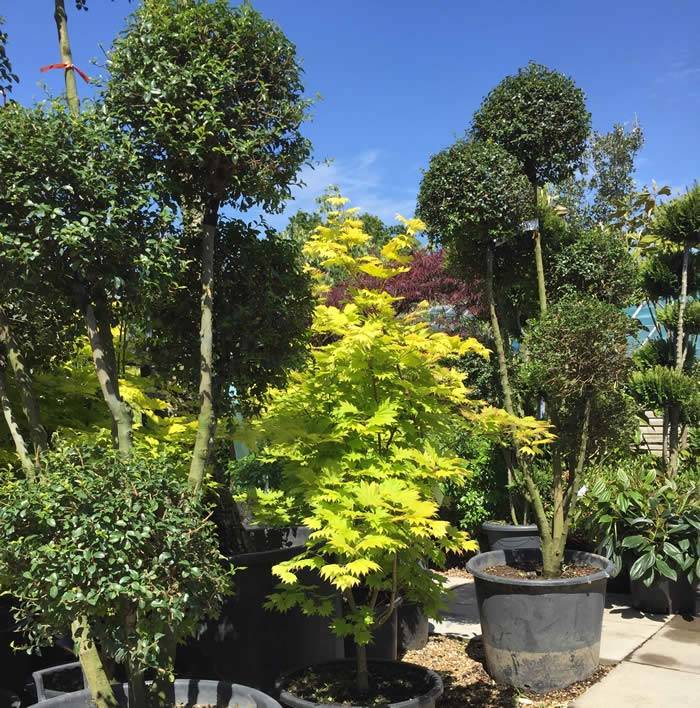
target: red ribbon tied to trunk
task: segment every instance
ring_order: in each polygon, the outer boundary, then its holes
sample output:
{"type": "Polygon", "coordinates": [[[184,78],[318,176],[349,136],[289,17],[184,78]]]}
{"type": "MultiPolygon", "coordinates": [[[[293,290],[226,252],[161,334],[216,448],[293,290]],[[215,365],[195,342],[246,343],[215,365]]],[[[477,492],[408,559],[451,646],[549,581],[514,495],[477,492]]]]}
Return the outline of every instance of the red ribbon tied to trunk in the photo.
{"type": "Polygon", "coordinates": [[[84,72],[79,68],[73,64],[69,63],[54,63],[41,67],[40,70],[43,73],[56,69],[61,69],[72,70],[76,72],[86,83],[90,83],[90,77],[84,72]]]}

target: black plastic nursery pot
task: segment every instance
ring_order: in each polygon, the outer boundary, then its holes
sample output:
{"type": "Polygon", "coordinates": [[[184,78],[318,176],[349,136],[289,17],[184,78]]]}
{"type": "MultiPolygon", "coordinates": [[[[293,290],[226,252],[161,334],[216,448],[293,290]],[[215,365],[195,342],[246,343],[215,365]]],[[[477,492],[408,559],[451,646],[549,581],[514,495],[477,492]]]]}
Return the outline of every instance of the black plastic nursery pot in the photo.
{"type": "MultiPolygon", "coordinates": [[[[253,688],[227,682],[191,679],[177,679],[174,683],[171,697],[172,705],[181,705],[187,708],[194,706],[214,706],[218,708],[282,708],[276,700],[253,688]]],[[[66,708],[90,708],[94,706],[89,689],[59,695],[34,705],[43,708],[61,707],[66,708]]],[[[120,706],[128,706],[128,686],[124,684],[114,686],[115,696],[120,706]]]]}
{"type": "Polygon", "coordinates": [[[410,602],[404,602],[399,607],[397,611],[398,622],[397,623],[397,651],[399,657],[403,656],[408,650],[416,650],[424,648],[427,644],[429,639],[429,619],[425,613],[422,606],[416,603],[410,602]]]}
{"type": "MultiPolygon", "coordinates": [[[[371,686],[373,675],[383,671],[388,671],[400,678],[404,684],[409,682],[414,694],[393,702],[381,703],[386,708],[434,708],[444,689],[441,677],[431,670],[406,662],[379,660],[369,660],[368,665],[371,686]]],[[[327,662],[310,666],[285,673],[275,682],[280,703],[288,708],[350,708],[367,708],[363,702],[321,703],[305,699],[295,694],[292,687],[299,678],[308,672],[346,672],[355,670],[355,660],[348,659],[343,661],[327,662]]]]}
{"type": "Polygon", "coordinates": [[[536,525],[516,525],[491,521],[483,522],[482,529],[487,541],[487,551],[529,549],[540,549],[541,545],[538,529],[536,525]]]}
{"type": "MultiPolygon", "coordinates": [[[[279,581],[272,574],[272,566],[299,553],[308,536],[308,529],[294,528],[279,530],[257,528],[247,530],[256,551],[233,556],[232,560],[237,570],[234,576],[234,595],[226,600],[219,619],[205,623],[196,637],[177,649],[176,675],[237,682],[268,691],[273,687],[275,678],[282,672],[301,663],[315,663],[344,657],[342,641],[330,632],[328,618],[306,616],[294,609],[284,613],[267,610],[262,606],[279,581]]],[[[319,582],[309,574],[305,582],[319,582]]]]}
{"type": "Polygon", "coordinates": [[[696,609],[696,587],[692,586],[686,577],[682,577],[675,581],[668,579],[656,580],[648,587],[640,580],[631,580],[631,605],[641,611],[658,614],[672,614],[695,615],[696,609]]]}
{"type": "MultiPolygon", "coordinates": [[[[367,654],[370,659],[395,660],[401,658],[407,651],[422,649],[427,645],[429,637],[429,619],[419,604],[411,602],[402,602],[397,608],[391,618],[375,631],[373,635],[373,641],[367,645],[367,654]]],[[[344,641],[345,657],[350,658],[355,656],[355,645],[349,637],[344,641]]]]}
{"type": "Polygon", "coordinates": [[[613,564],[603,556],[579,551],[565,551],[565,563],[591,566],[600,570],[587,576],[565,579],[526,579],[503,577],[485,572],[489,567],[541,560],[541,552],[532,548],[513,551],[493,551],[477,555],[469,561],[468,568],[473,575],[480,617],[487,670],[496,681],[536,692],[545,692],[565,687],[592,674],[598,665],[603,612],[607,580],[613,564]]]}

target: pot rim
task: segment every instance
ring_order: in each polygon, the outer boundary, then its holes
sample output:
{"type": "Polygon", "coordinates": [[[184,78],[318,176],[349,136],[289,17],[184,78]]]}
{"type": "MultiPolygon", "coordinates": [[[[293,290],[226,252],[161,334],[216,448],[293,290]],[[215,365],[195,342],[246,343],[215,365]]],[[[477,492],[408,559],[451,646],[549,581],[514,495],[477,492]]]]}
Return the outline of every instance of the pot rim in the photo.
{"type": "MultiPolygon", "coordinates": [[[[403,701],[388,704],[388,708],[402,708],[412,705],[412,701],[419,701],[418,706],[425,700],[438,698],[444,693],[444,684],[442,678],[437,672],[414,663],[388,659],[367,659],[370,667],[374,664],[395,664],[419,670],[429,676],[433,684],[431,688],[426,692],[403,701]]],[[[340,659],[316,663],[295,668],[284,672],[275,681],[275,688],[278,693],[280,702],[286,696],[302,703],[309,708],[319,708],[323,707],[334,708],[341,704],[319,704],[301,698],[287,691],[285,685],[293,675],[311,669],[322,666],[346,663],[356,664],[356,658],[340,659]]],[[[342,704],[343,708],[363,708],[361,706],[342,704]]]]}
{"type": "Polygon", "coordinates": [[[538,528],[536,524],[511,524],[506,522],[502,522],[494,520],[488,520],[482,523],[482,527],[485,531],[494,530],[494,531],[503,530],[509,531],[513,530],[514,533],[530,531],[538,532],[538,528]]]}
{"type": "MultiPolygon", "coordinates": [[[[474,568],[474,561],[485,556],[492,555],[494,560],[504,560],[505,552],[497,550],[479,554],[468,561],[467,568],[475,578],[486,581],[503,585],[534,588],[551,587],[561,587],[585,585],[611,577],[613,562],[601,555],[580,551],[566,551],[565,554],[575,555],[577,561],[585,563],[587,559],[596,560],[597,564],[602,566],[600,570],[592,574],[570,578],[536,579],[521,579],[509,578],[487,573],[478,568],[474,568]]],[[[536,553],[541,555],[541,551],[530,549],[536,553]]]]}

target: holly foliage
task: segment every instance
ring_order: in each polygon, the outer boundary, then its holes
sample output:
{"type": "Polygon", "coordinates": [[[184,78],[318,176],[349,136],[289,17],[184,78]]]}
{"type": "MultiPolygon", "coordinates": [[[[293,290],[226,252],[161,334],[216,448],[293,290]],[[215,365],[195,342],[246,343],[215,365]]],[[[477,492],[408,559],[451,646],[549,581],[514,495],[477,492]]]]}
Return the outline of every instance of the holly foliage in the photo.
{"type": "Polygon", "coordinates": [[[19,80],[18,76],[14,73],[6,50],[6,46],[8,37],[7,33],[2,29],[5,19],[0,15],[0,94],[5,98],[7,93],[11,90],[13,83],[17,83],[19,80]]]}
{"type": "Polygon", "coordinates": [[[87,107],[78,117],[70,116],[58,102],[27,109],[17,104],[8,105],[0,115],[0,258],[18,273],[28,275],[37,286],[49,286],[54,294],[73,299],[78,288],[91,296],[101,294],[108,299],[127,298],[145,283],[154,284],[160,275],[170,273],[174,243],[170,235],[171,212],[156,201],[156,176],[147,174],[132,141],[119,130],[100,106],[87,107]]]}
{"type": "MultiPolygon", "coordinates": [[[[308,276],[304,273],[300,245],[270,229],[257,228],[240,220],[226,220],[219,227],[220,255],[216,262],[216,283],[214,306],[218,315],[214,332],[215,386],[217,406],[223,414],[241,405],[244,410],[254,409],[269,385],[282,385],[286,369],[300,363],[303,358],[313,305],[308,276]]],[[[188,235],[182,245],[186,270],[169,284],[169,296],[148,302],[148,331],[144,332],[139,345],[164,380],[174,380],[192,394],[199,372],[198,343],[191,333],[196,332],[200,305],[196,284],[199,276],[196,266],[197,243],[188,235]]]]}

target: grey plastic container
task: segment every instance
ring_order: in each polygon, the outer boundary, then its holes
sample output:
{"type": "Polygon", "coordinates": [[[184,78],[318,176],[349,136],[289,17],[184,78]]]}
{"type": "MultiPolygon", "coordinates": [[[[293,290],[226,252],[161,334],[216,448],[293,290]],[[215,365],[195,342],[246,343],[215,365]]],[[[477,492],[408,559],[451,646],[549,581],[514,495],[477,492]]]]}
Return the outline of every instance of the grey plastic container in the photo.
{"type": "MultiPolygon", "coordinates": [[[[435,708],[437,700],[442,696],[444,689],[442,678],[436,672],[407,662],[391,662],[375,659],[368,662],[370,674],[372,670],[372,666],[383,663],[394,663],[423,672],[431,687],[415,698],[399,702],[384,704],[385,708],[435,708]]],[[[279,677],[275,684],[279,694],[279,701],[287,708],[367,708],[358,704],[351,705],[346,703],[341,704],[328,704],[311,702],[293,695],[286,690],[286,686],[294,677],[310,668],[321,666],[317,664],[313,666],[288,672],[279,677]]],[[[355,659],[349,659],[344,662],[327,662],[327,665],[339,664],[349,662],[355,663],[355,659]]]]}
{"type": "Polygon", "coordinates": [[[482,523],[482,530],[487,540],[487,551],[504,550],[533,549],[541,549],[541,544],[538,529],[536,525],[516,525],[489,521],[482,523]]]}
{"type": "MultiPolygon", "coordinates": [[[[172,703],[189,707],[197,705],[212,706],[219,708],[281,708],[280,704],[274,699],[255,689],[227,682],[191,679],[179,679],[174,682],[173,688],[172,703]]],[[[61,695],[36,704],[40,708],[60,707],[65,708],[91,708],[94,704],[88,689],[61,695]]],[[[116,698],[121,706],[128,706],[128,689],[126,684],[114,687],[116,698]]]]}
{"type": "Polygon", "coordinates": [[[631,580],[631,602],[632,606],[645,612],[661,614],[678,614],[694,616],[696,612],[696,586],[691,584],[685,576],[681,576],[678,580],[674,581],[667,579],[656,579],[649,588],[640,580],[631,580]]]}
{"type": "Polygon", "coordinates": [[[565,562],[592,566],[600,570],[587,576],[568,579],[517,579],[502,577],[484,572],[486,568],[514,563],[541,560],[541,552],[532,548],[513,551],[493,551],[477,555],[468,562],[468,569],[474,576],[487,669],[496,681],[532,691],[543,692],[563,688],[592,674],[598,666],[603,612],[607,579],[612,569],[612,563],[602,556],[579,551],[565,551],[565,562]]]}

